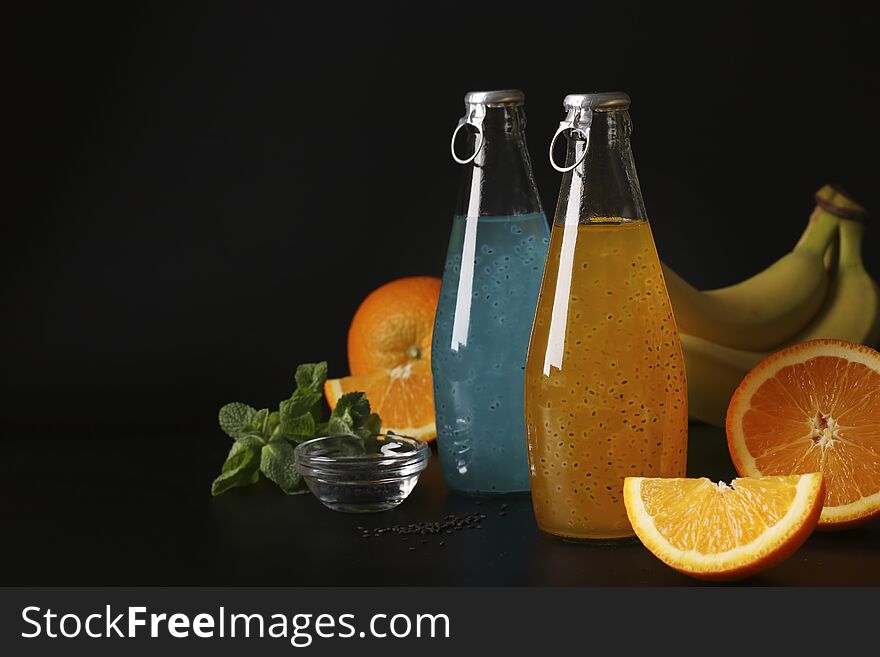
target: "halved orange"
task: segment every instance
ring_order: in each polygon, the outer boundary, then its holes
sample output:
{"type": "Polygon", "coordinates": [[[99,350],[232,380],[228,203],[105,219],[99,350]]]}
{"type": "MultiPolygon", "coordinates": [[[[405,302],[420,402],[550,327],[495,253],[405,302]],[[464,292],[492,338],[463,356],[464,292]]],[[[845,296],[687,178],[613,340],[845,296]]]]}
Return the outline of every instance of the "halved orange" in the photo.
{"type": "Polygon", "coordinates": [[[824,492],[823,476],[819,473],[794,476],[734,479],[729,486],[722,482],[716,484],[707,479],[626,477],[624,484],[624,503],[632,527],[645,547],[670,567],[693,577],[709,580],[726,580],[739,579],[762,572],[780,563],[794,553],[815,528],[821,511],[824,492]]]}
{"type": "Polygon", "coordinates": [[[729,451],[739,474],[749,476],[792,474],[819,471],[824,474],[827,492],[819,524],[820,528],[833,529],[861,524],[880,514],[880,353],[866,346],[837,340],[813,340],[784,349],[761,361],[744,379],[734,394],[728,409],[726,424],[729,451]]]}
{"type": "Polygon", "coordinates": [[[436,438],[430,359],[420,359],[389,369],[381,369],[367,374],[327,380],[323,391],[332,410],[343,393],[355,391],[364,392],[370,402],[372,411],[379,414],[384,432],[389,431],[427,441],[436,438]]]}
{"type": "Polygon", "coordinates": [[[436,438],[430,358],[433,325],[441,283],[437,277],[416,276],[398,279],[382,285],[367,296],[356,312],[348,332],[348,354],[351,376],[326,381],[324,389],[328,403],[332,410],[343,393],[356,391],[365,392],[373,411],[379,414],[385,431],[391,431],[428,441],[436,438]]]}

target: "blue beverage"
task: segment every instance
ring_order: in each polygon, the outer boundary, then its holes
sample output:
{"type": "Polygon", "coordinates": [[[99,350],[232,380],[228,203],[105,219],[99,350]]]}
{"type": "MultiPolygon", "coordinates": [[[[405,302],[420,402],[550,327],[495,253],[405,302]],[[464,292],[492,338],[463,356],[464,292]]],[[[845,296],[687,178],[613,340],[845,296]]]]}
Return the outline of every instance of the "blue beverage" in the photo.
{"type": "Polygon", "coordinates": [[[454,217],[434,329],[431,356],[439,453],[447,485],[452,489],[472,493],[504,493],[530,490],[524,418],[524,371],[528,346],[549,240],[549,228],[543,212],[513,216],[454,217]]]}

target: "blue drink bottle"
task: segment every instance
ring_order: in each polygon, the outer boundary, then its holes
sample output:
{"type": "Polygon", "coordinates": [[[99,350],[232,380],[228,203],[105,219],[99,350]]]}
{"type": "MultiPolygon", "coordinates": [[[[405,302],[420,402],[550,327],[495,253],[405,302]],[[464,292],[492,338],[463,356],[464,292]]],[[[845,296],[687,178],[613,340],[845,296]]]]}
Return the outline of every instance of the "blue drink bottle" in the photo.
{"type": "Polygon", "coordinates": [[[524,94],[517,90],[470,92],[465,97],[466,114],[459,122],[452,139],[452,157],[464,167],[457,207],[455,212],[434,328],[431,357],[439,454],[447,486],[454,491],[477,494],[522,492],[530,490],[524,418],[524,373],[527,351],[549,240],[548,225],[540,203],[525,139],[524,94]]]}

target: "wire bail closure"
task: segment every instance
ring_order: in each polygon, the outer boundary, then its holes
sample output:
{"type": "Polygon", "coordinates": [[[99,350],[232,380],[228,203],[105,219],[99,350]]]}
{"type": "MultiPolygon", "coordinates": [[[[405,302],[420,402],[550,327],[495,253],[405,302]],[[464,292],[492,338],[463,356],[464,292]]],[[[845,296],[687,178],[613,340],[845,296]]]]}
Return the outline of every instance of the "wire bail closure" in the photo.
{"type": "Polygon", "coordinates": [[[468,164],[474,160],[482,148],[484,143],[484,137],[482,125],[486,115],[486,106],[482,104],[473,104],[464,117],[460,118],[453,133],[450,145],[451,154],[455,162],[463,165],[468,164]],[[458,156],[455,150],[455,139],[460,129],[466,125],[471,125],[477,132],[475,151],[468,157],[463,159],[458,156]]]}
{"type": "Polygon", "coordinates": [[[585,158],[588,150],[589,138],[593,112],[591,108],[583,106],[579,107],[571,107],[568,111],[564,120],[559,125],[551,141],[549,149],[549,156],[550,162],[554,169],[560,172],[565,173],[575,169],[585,158]],[[561,166],[554,160],[554,148],[559,135],[568,130],[567,138],[571,139],[572,134],[577,135],[587,143],[580,157],[571,166],[561,166]]]}

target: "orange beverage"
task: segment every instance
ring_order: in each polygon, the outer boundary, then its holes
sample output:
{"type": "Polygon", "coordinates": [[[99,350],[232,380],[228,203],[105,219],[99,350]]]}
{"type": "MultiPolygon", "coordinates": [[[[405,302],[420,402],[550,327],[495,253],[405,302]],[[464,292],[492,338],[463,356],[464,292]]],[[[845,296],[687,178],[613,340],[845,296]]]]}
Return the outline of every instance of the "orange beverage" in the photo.
{"type": "MultiPolygon", "coordinates": [[[[597,141],[597,116],[592,118],[592,139],[600,150],[585,159],[596,167],[607,182],[632,180],[636,183],[616,195],[624,200],[616,203],[614,188],[596,192],[602,179],[590,178],[585,164],[565,177],[551,239],[526,365],[525,406],[532,498],[539,529],[568,538],[607,540],[633,536],[623,502],[623,481],[626,476],[680,477],[685,475],[687,443],[687,386],[678,333],[650,227],[644,213],[628,142],[628,113],[613,106],[602,119],[605,130],[597,141]],[[591,208],[585,190],[590,183],[597,199],[591,208]],[[620,214],[597,215],[596,210],[610,208],[620,214]],[[618,164],[626,175],[607,175],[618,164]]],[[[569,148],[570,161],[580,157],[586,144],[569,148]]]]}

